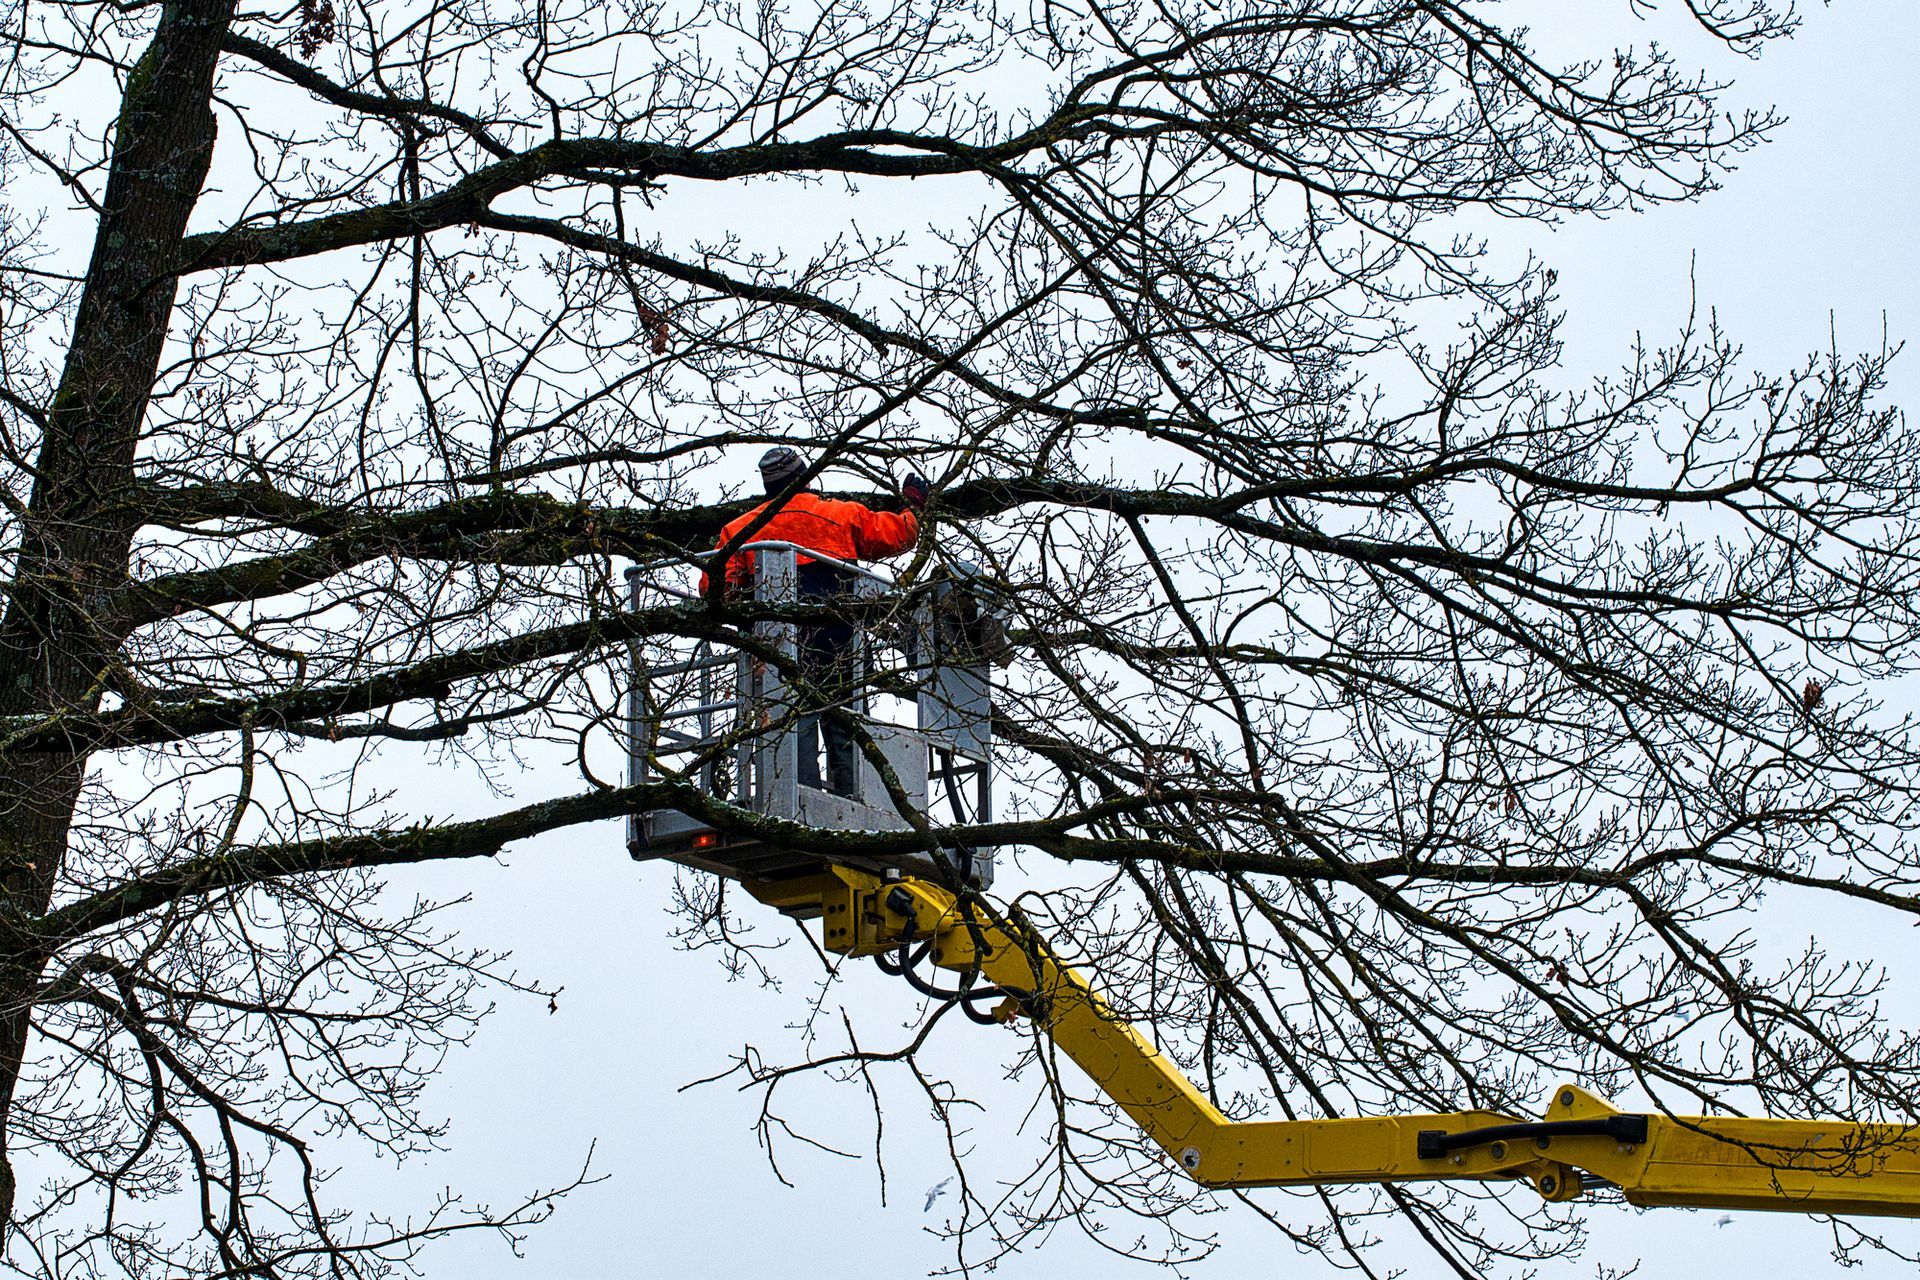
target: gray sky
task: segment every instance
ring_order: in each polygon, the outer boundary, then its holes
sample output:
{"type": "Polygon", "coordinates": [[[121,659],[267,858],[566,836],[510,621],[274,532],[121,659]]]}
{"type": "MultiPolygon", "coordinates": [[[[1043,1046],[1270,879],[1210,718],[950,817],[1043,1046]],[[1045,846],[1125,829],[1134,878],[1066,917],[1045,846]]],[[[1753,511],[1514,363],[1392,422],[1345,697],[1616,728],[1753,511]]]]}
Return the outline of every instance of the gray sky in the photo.
{"type": "MultiPolygon", "coordinates": [[[[858,1086],[797,1085],[790,1113],[812,1136],[858,1154],[844,1159],[789,1143],[776,1152],[792,1187],[781,1185],[752,1134],[759,1099],[719,1085],[679,1092],[685,1082],[720,1071],[748,1041],[791,1053],[817,968],[795,937],[779,967],[793,977],[781,993],[726,979],[710,955],[677,953],[667,939],[670,868],[629,863],[614,824],[517,846],[497,863],[426,869],[400,889],[474,894],[459,919],[469,940],[512,948],[526,971],[565,988],[556,1014],[531,1001],[509,1002],[449,1064],[430,1107],[452,1116],[451,1154],[394,1172],[350,1171],[371,1192],[388,1178],[418,1193],[449,1184],[496,1203],[529,1186],[567,1180],[593,1148],[593,1170],[608,1180],[573,1196],[529,1241],[521,1264],[491,1241],[443,1246],[428,1261],[430,1274],[493,1277],[564,1274],[914,1276],[952,1261],[951,1249],[922,1230],[956,1204],[950,1195],[923,1214],[924,1190],[948,1175],[939,1133],[896,1080],[885,1145],[890,1194],[881,1204],[869,1108],[858,1086]]],[[[1920,18],[1909,5],[1811,7],[1802,36],[1741,72],[1735,102],[1781,104],[1790,122],[1707,202],[1552,232],[1507,225],[1558,268],[1568,319],[1568,380],[1583,381],[1622,362],[1637,331],[1661,341],[1683,322],[1694,289],[1762,367],[1782,367],[1836,339],[1844,352],[1905,335],[1920,335],[1913,218],[1919,133],[1911,64],[1920,47],[1920,18]]],[[[1639,1262],[1645,1280],[1720,1274],[1801,1274],[1829,1267],[1826,1229],[1798,1216],[1742,1213],[1718,1227],[1718,1212],[1594,1212],[1592,1245],[1581,1259],[1542,1267],[1542,1276],[1594,1276],[1597,1265],[1639,1262]]],[[[1221,1247],[1190,1274],[1210,1280],[1320,1271],[1242,1207],[1232,1204],[1209,1220],[1221,1247]]],[[[936,1039],[927,1060],[982,1100],[1017,1103],[1025,1094],[996,1084],[1013,1037],[953,1020],[936,1039]]],[[[864,976],[834,993],[855,1009],[875,1047],[893,1047],[916,1010],[903,991],[864,976]]],[[[978,1178],[1023,1171],[1039,1142],[1004,1108],[981,1117],[971,1167],[978,1178]]],[[[1064,1230],[1040,1251],[1010,1261],[997,1274],[1011,1278],[1111,1273],[1099,1250],[1064,1230]]],[[[1536,19],[1550,42],[1567,33],[1561,0],[1536,19]]],[[[1421,1254],[1380,1254],[1377,1264],[1435,1273],[1421,1254]]],[[[1914,357],[1897,367],[1896,400],[1916,385],[1914,357]]],[[[776,917],[756,915],[769,942],[791,934],[776,917]]],[[[1920,1245],[1920,1232],[1895,1225],[1892,1237],[1920,1245]]],[[[1874,1262],[1855,1275],[1908,1273],[1874,1262]]],[[[473,792],[476,808],[499,804],[473,792]]]]}

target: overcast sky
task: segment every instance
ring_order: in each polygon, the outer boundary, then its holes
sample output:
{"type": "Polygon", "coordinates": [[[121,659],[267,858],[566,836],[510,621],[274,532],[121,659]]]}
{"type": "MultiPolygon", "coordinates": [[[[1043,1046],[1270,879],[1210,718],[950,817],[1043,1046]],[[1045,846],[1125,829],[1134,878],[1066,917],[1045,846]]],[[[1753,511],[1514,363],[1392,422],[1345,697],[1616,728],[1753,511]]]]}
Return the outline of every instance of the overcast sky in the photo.
{"type": "MultiPolygon", "coordinates": [[[[429,1274],[475,1277],[633,1274],[913,1277],[952,1261],[950,1248],[923,1231],[956,1203],[950,1195],[923,1213],[924,1191],[948,1174],[938,1132],[901,1091],[887,1117],[888,1199],[881,1204],[869,1111],[858,1087],[800,1087],[792,1105],[812,1135],[858,1154],[848,1159],[789,1144],[777,1151],[791,1188],[778,1181],[752,1132],[759,1099],[720,1085],[680,1092],[686,1082],[721,1070],[747,1041],[791,1052],[814,970],[793,938],[783,992],[728,981],[710,955],[677,953],[668,937],[669,869],[630,863],[615,824],[516,846],[496,863],[427,869],[401,888],[474,894],[460,921],[469,940],[513,948],[526,971],[566,988],[553,1014],[537,1002],[510,1002],[449,1065],[433,1107],[452,1117],[451,1154],[392,1175],[414,1190],[450,1185],[496,1201],[535,1184],[567,1180],[589,1153],[605,1182],[574,1195],[528,1243],[524,1263],[480,1240],[441,1248],[428,1262],[429,1274]]],[[[1701,204],[1549,232],[1510,225],[1557,268],[1569,317],[1568,381],[1582,381],[1622,362],[1637,331],[1662,340],[1682,323],[1694,290],[1764,367],[1783,367],[1837,338],[1843,352],[1920,333],[1914,249],[1917,139],[1913,62],[1920,51],[1920,18],[1909,4],[1810,6],[1803,35],[1740,73],[1737,103],[1777,102],[1791,118],[1774,143],[1749,157],[1721,193],[1701,204]]],[[[1831,1267],[1821,1225],[1788,1215],[1658,1212],[1597,1211],[1592,1246],[1581,1259],[1541,1268],[1541,1276],[1595,1276],[1597,1265],[1639,1262],[1645,1280],[1724,1274],[1802,1274],[1831,1267]]],[[[1211,1217],[1220,1247],[1189,1274],[1211,1280],[1320,1272],[1241,1205],[1211,1217]]],[[[1012,1037],[952,1020],[936,1039],[927,1060],[989,1103],[1012,1037]]],[[[1115,1273],[1096,1247],[1065,1233],[997,1272],[1010,1279],[1115,1273]]],[[[915,1008],[898,988],[862,978],[835,993],[854,1003],[876,1047],[898,1043],[915,1008]]],[[[1038,1139],[1017,1134],[1019,1115],[984,1115],[972,1166],[976,1178],[1022,1171],[1038,1139]]],[[[1567,34],[1561,1],[1539,7],[1551,42],[1567,34]]],[[[1410,1253],[1393,1258],[1417,1276],[1434,1273],[1432,1260],[1410,1253]]],[[[1897,370],[1896,392],[1918,386],[1911,356],[1897,370]]],[[[767,940],[789,936],[777,919],[766,918],[767,940]]],[[[1881,1263],[1854,1275],[1908,1274],[1881,1263]]],[[[1920,1230],[1893,1235],[1920,1244],[1920,1230]]]]}

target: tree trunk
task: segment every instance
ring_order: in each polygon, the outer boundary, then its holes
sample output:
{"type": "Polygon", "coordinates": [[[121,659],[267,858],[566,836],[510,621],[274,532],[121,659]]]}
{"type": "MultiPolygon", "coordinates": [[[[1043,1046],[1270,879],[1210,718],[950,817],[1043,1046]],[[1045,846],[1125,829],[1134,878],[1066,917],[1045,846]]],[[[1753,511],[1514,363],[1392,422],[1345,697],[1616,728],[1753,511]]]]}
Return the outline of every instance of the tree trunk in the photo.
{"type": "MultiPolygon", "coordinates": [[[[107,605],[127,579],[129,547],[140,522],[132,482],[142,422],[167,335],[177,287],[173,271],[182,238],[208,171],[216,131],[211,99],[214,71],[236,0],[169,0],[150,44],[127,81],[103,206],[62,379],[47,417],[15,575],[0,624],[0,714],[30,714],[92,708],[99,702],[102,676],[123,639],[107,605]]],[[[44,913],[61,865],[85,764],[84,755],[49,754],[0,766],[0,922],[26,921],[44,913]]],[[[8,1114],[29,1039],[31,995],[46,957],[41,942],[11,922],[0,930],[0,1118],[8,1114]]],[[[12,1220],[14,1186],[4,1122],[0,1120],[0,1224],[12,1220]]]]}

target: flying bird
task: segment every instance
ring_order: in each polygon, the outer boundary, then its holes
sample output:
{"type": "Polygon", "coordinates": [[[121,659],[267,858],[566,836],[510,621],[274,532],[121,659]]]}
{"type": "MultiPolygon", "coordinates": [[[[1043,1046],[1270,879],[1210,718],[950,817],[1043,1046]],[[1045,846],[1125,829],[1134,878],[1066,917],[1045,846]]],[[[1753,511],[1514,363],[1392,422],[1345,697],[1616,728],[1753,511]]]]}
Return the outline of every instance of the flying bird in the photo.
{"type": "Polygon", "coordinates": [[[1716,1220],[1714,1226],[1723,1228],[1733,1222],[1734,1218],[1730,1215],[1724,1214],[1716,1220]]]}
{"type": "Polygon", "coordinates": [[[927,1212],[931,1210],[934,1204],[945,1192],[954,1179],[949,1177],[928,1190],[922,1212],[927,1212]]]}

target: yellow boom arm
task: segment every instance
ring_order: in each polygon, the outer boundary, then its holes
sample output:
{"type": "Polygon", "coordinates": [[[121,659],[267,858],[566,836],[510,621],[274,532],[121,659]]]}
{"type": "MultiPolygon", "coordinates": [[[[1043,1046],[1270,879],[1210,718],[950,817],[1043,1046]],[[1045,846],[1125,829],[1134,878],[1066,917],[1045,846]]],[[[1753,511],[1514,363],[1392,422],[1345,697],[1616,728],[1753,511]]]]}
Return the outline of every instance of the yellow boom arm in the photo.
{"type": "Polygon", "coordinates": [[[820,914],[823,946],[847,956],[878,956],[925,943],[932,962],[1026,995],[1003,1006],[1002,1016],[1028,1015],[1145,1132],[1200,1184],[1221,1188],[1523,1178],[1548,1201],[1572,1200],[1596,1179],[1618,1187],[1633,1205],[1715,1207],[1831,1214],[1920,1216],[1920,1129],[1891,1125],[1625,1113],[1572,1084],[1556,1088],[1540,1121],[1483,1111],[1322,1120],[1235,1122],[1228,1119],[1151,1043],[1115,1013],[1088,984],[1018,924],[1003,928],[961,908],[952,892],[915,878],[893,881],[839,867],[801,880],[745,885],[761,900],[798,915],[820,914]]]}

